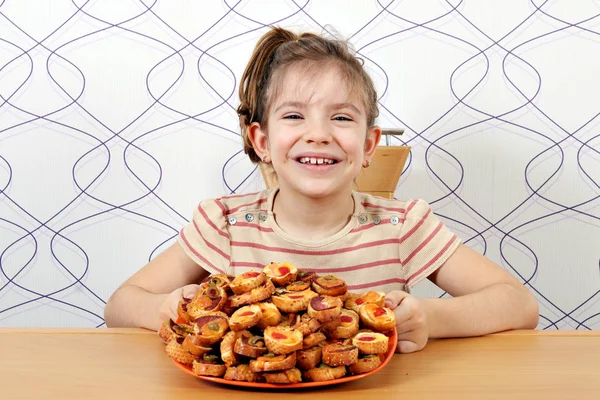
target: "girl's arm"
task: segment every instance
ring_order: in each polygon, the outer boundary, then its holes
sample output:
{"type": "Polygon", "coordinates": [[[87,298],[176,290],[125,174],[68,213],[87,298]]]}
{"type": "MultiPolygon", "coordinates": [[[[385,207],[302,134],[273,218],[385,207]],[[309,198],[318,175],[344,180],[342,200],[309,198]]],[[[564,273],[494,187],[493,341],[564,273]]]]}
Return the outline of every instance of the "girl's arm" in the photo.
{"type": "Polygon", "coordinates": [[[421,299],[427,322],[430,338],[474,336],[511,329],[533,329],[538,325],[539,313],[538,303],[529,290],[510,274],[490,260],[466,246],[461,244],[445,263],[429,277],[431,281],[454,297],[446,299],[421,299]]]}
{"type": "Polygon", "coordinates": [[[203,269],[187,256],[179,244],[175,243],[132,276],[115,291],[106,304],[104,312],[105,321],[108,327],[141,327],[158,331],[166,316],[177,303],[182,296],[189,297],[195,292],[198,283],[202,281],[209,273],[203,269]]]}

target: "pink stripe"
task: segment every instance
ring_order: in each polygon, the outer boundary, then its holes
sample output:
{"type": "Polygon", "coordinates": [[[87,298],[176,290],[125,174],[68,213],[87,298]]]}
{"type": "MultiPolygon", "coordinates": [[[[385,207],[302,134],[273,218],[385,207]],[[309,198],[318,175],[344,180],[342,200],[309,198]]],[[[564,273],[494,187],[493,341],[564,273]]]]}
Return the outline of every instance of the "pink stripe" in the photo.
{"type": "MultiPolygon", "coordinates": [[[[211,263],[205,258],[196,251],[190,244],[185,236],[184,232],[185,231],[181,230],[180,235],[183,241],[187,247],[197,258],[208,266],[212,268],[219,273],[223,273],[225,272],[215,266],[211,263]]],[[[207,271],[210,272],[212,271],[207,271]]]]}
{"type": "Polygon", "coordinates": [[[403,264],[408,264],[412,258],[430,242],[441,229],[443,225],[442,225],[441,221],[438,225],[423,242],[420,243],[418,247],[413,250],[413,252],[408,255],[405,260],[402,261],[403,264]]]}
{"type": "Polygon", "coordinates": [[[401,239],[401,243],[402,242],[410,237],[415,231],[419,229],[431,212],[431,208],[429,208],[427,212],[415,226],[411,228],[411,230],[404,235],[401,239]]]}
{"type": "Polygon", "coordinates": [[[215,202],[217,205],[222,211],[223,216],[226,216],[227,214],[226,208],[225,207],[220,200],[221,199],[216,199],[215,202]]]}
{"type": "Polygon", "coordinates": [[[263,198],[256,201],[249,203],[243,204],[228,211],[227,214],[232,214],[243,208],[255,205],[258,205],[263,203],[267,201],[267,199],[265,198],[263,198]]]}
{"type": "Polygon", "coordinates": [[[207,246],[216,252],[223,257],[229,262],[230,260],[230,256],[214,245],[210,242],[206,240],[206,239],[201,232],[195,221],[193,221],[194,226],[197,232],[204,241],[207,246]]]}
{"type": "Polygon", "coordinates": [[[438,260],[448,249],[458,238],[458,236],[454,235],[436,256],[433,258],[421,268],[416,272],[408,278],[407,283],[414,279],[416,277],[424,271],[438,260]]]}
{"type": "Polygon", "coordinates": [[[258,230],[263,232],[272,233],[274,229],[270,228],[264,227],[257,224],[244,222],[237,222],[235,226],[236,227],[245,227],[254,228],[258,230]]]}
{"type": "Polygon", "coordinates": [[[348,286],[348,291],[355,290],[369,288],[380,286],[384,285],[397,283],[402,284],[406,284],[408,280],[404,279],[396,278],[392,278],[390,279],[389,279],[367,283],[356,285],[352,285],[348,286]]]}
{"type": "Polygon", "coordinates": [[[365,207],[377,209],[382,209],[388,211],[404,213],[406,212],[406,210],[402,208],[397,208],[387,207],[381,206],[366,202],[361,202],[362,206],[365,207]]]}
{"type": "Polygon", "coordinates": [[[231,241],[231,247],[247,247],[260,249],[269,251],[305,255],[329,255],[350,252],[355,250],[389,244],[397,244],[401,243],[400,239],[388,239],[370,242],[355,246],[332,250],[324,251],[319,251],[297,250],[279,247],[272,247],[250,242],[243,242],[231,241]]]}
{"type": "Polygon", "coordinates": [[[401,260],[397,258],[395,259],[388,259],[370,262],[346,267],[336,268],[322,268],[309,270],[312,271],[322,273],[335,273],[352,271],[377,267],[382,265],[397,264],[401,264],[401,260]]]}
{"type": "Polygon", "coordinates": [[[202,208],[200,204],[198,207],[199,211],[204,218],[207,223],[222,236],[228,238],[229,240],[229,235],[220,229],[213,223],[205,212],[202,208]]]}
{"type": "Polygon", "coordinates": [[[260,263],[248,262],[238,261],[236,262],[232,262],[231,265],[233,267],[239,267],[258,268],[263,269],[264,267],[264,265],[260,263]]]}

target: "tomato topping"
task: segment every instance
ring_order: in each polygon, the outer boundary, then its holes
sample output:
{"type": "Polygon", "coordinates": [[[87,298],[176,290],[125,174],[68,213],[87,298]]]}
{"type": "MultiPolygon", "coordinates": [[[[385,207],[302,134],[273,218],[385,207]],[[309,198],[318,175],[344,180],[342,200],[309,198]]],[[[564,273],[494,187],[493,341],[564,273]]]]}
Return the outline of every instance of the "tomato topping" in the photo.
{"type": "Polygon", "coordinates": [[[364,341],[366,342],[375,340],[376,338],[372,336],[361,336],[360,339],[360,341],[364,341]]]}
{"type": "Polygon", "coordinates": [[[364,299],[363,298],[360,298],[356,299],[355,303],[358,305],[360,305],[364,303],[364,299]]]}
{"type": "Polygon", "coordinates": [[[288,295],[287,297],[291,299],[302,299],[305,297],[301,295],[288,295]]]}
{"type": "Polygon", "coordinates": [[[254,315],[255,313],[251,311],[247,311],[239,315],[242,316],[247,316],[254,315]]]}
{"type": "Polygon", "coordinates": [[[377,317],[378,317],[385,314],[386,313],[385,309],[381,308],[379,308],[374,311],[374,316],[377,317]]]}
{"type": "Polygon", "coordinates": [[[255,271],[251,271],[244,273],[244,276],[248,278],[256,277],[260,275],[260,273],[255,271]]]}
{"type": "Polygon", "coordinates": [[[276,339],[286,339],[287,337],[287,336],[283,334],[278,332],[274,332],[272,335],[273,338],[276,339]]]}
{"type": "Polygon", "coordinates": [[[278,273],[282,276],[289,274],[291,271],[289,267],[282,266],[284,267],[278,267],[278,273]]]}
{"type": "Polygon", "coordinates": [[[353,318],[349,316],[345,315],[342,315],[340,319],[342,323],[349,323],[353,321],[353,318]]]}

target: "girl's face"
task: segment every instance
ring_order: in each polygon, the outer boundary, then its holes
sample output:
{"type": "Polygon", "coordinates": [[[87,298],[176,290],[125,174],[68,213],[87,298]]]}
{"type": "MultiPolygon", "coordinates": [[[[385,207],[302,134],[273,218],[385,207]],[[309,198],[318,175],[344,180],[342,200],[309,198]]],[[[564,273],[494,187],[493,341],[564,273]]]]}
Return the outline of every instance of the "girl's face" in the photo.
{"type": "Polygon", "coordinates": [[[367,118],[361,98],[352,97],[348,87],[340,77],[340,73],[336,67],[331,66],[310,77],[301,69],[291,66],[286,72],[283,78],[281,89],[271,105],[268,117],[268,135],[257,123],[250,127],[250,133],[255,149],[260,156],[271,160],[281,188],[311,198],[321,198],[337,194],[350,193],[354,180],[360,171],[364,160],[371,160],[381,134],[379,127],[367,128],[367,118]]]}

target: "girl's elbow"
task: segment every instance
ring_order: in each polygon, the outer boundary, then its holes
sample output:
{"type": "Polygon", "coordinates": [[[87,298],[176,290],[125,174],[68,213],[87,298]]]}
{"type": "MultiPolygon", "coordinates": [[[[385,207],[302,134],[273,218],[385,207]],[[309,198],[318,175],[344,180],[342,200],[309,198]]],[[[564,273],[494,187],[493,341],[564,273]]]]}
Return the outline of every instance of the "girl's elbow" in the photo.
{"type": "Polygon", "coordinates": [[[522,329],[534,329],[538,326],[539,320],[539,305],[536,299],[526,287],[522,286],[521,289],[523,292],[523,302],[520,304],[523,304],[523,308],[522,329]]]}

